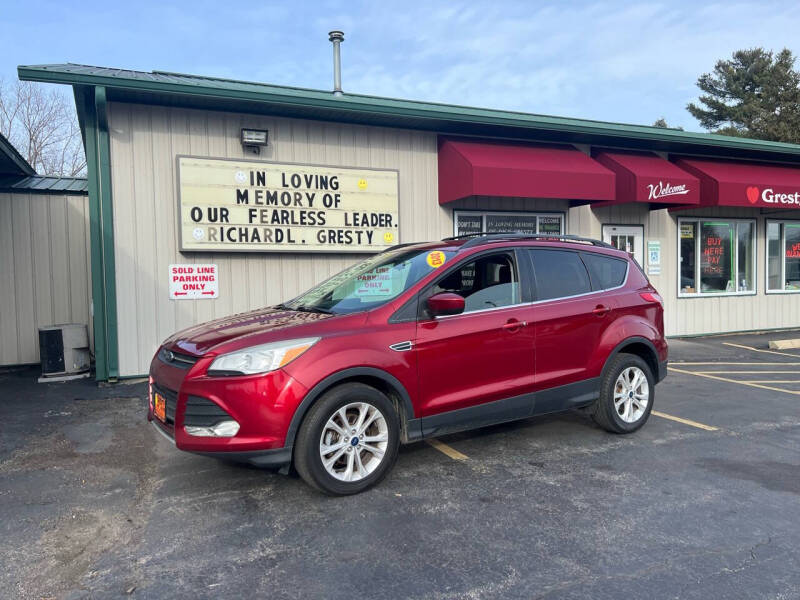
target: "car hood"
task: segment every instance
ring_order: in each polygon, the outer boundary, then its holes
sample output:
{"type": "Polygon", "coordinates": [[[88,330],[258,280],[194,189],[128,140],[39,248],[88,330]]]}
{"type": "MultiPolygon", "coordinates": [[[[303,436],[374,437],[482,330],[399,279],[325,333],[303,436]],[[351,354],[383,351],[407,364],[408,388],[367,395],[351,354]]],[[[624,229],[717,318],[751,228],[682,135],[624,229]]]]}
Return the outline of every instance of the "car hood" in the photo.
{"type": "Polygon", "coordinates": [[[164,345],[170,348],[196,355],[203,355],[215,346],[257,334],[272,332],[321,321],[335,316],[330,314],[303,312],[272,308],[264,308],[223,318],[200,324],[178,332],[165,341],[164,345]]]}

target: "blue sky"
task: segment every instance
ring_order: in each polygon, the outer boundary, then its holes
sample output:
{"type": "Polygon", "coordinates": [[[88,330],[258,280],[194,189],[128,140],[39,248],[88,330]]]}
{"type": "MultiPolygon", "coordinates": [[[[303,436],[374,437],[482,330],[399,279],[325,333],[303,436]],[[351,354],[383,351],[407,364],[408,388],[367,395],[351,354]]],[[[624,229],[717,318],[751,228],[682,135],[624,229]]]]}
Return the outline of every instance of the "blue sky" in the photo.
{"type": "Polygon", "coordinates": [[[785,46],[800,54],[800,1],[542,2],[535,1],[449,2],[423,1],[261,2],[155,2],[0,0],[0,77],[16,78],[16,65],[68,62],[146,70],[166,70],[324,89],[331,89],[331,51],[326,32],[339,28],[346,32],[343,48],[343,86],[345,91],[612,121],[650,124],[662,115],[672,124],[698,131],[698,125],[685,110],[686,103],[697,97],[696,78],[737,49],[761,45],[776,50],[785,46]]]}

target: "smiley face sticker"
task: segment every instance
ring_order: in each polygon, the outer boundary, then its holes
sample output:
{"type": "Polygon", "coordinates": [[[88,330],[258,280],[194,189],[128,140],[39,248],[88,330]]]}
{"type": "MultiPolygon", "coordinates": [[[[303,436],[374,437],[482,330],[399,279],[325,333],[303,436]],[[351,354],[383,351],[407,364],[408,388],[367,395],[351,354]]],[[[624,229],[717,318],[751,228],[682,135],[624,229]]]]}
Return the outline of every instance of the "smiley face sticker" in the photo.
{"type": "Polygon", "coordinates": [[[385,243],[392,243],[394,239],[393,233],[389,231],[388,231],[384,233],[383,238],[385,243]]]}
{"type": "Polygon", "coordinates": [[[366,179],[362,178],[360,178],[357,183],[358,188],[361,190],[365,190],[367,187],[367,183],[366,179]]]}
{"type": "Polygon", "coordinates": [[[428,265],[433,268],[438,268],[442,266],[445,262],[446,258],[444,253],[440,251],[433,251],[428,253],[426,260],[428,265]]]}

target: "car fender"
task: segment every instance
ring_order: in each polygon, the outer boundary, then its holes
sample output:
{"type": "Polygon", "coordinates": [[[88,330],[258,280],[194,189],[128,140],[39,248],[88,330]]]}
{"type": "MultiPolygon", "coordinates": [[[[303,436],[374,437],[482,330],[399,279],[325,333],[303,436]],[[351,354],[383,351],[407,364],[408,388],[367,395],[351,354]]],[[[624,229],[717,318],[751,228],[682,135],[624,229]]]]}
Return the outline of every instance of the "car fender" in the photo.
{"type": "Polygon", "coordinates": [[[656,328],[645,319],[632,315],[626,315],[614,321],[605,331],[598,345],[598,350],[589,371],[594,376],[602,375],[606,367],[613,358],[617,354],[626,346],[635,343],[643,343],[651,350],[656,361],[660,360],[658,350],[651,340],[660,338],[656,328]]]}
{"type": "Polygon", "coordinates": [[[311,405],[329,388],[339,382],[351,379],[367,377],[377,378],[384,382],[396,392],[403,406],[407,423],[414,420],[414,410],[410,395],[403,384],[395,377],[383,369],[367,366],[358,366],[346,368],[329,375],[314,385],[305,396],[295,411],[286,434],[285,447],[293,447],[295,438],[304,417],[311,405]]]}

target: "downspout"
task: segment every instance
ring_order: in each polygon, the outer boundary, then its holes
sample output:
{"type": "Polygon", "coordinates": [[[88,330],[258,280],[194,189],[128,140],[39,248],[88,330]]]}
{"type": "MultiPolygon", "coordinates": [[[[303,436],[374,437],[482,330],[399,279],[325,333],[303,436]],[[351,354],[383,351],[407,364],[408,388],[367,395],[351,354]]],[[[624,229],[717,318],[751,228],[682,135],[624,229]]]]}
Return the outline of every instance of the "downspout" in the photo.
{"type": "Polygon", "coordinates": [[[74,93],[83,136],[87,165],[87,178],[89,197],[92,301],[91,307],[94,339],[95,377],[97,381],[116,380],[118,376],[117,314],[114,269],[114,247],[110,179],[110,151],[106,110],[105,89],[87,86],[74,86],[74,93]]]}
{"type": "Polygon", "coordinates": [[[95,365],[95,377],[98,382],[107,379],[105,299],[103,276],[101,211],[100,207],[98,161],[95,106],[93,101],[94,88],[86,86],[74,86],[73,90],[75,98],[79,121],[81,125],[87,164],[87,178],[89,202],[90,230],[90,247],[91,301],[90,310],[93,327],[95,365]]]}
{"type": "Polygon", "coordinates": [[[98,164],[98,176],[101,216],[103,267],[103,278],[105,297],[106,346],[107,356],[107,372],[109,381],[116,381],[119,375],[118,358],[118,339],[114,243],[112,192],[111,184],[110,145],[107,115],[106,88],[98,85],[95,89],[95,106],[97,118],[98,164]]]}

